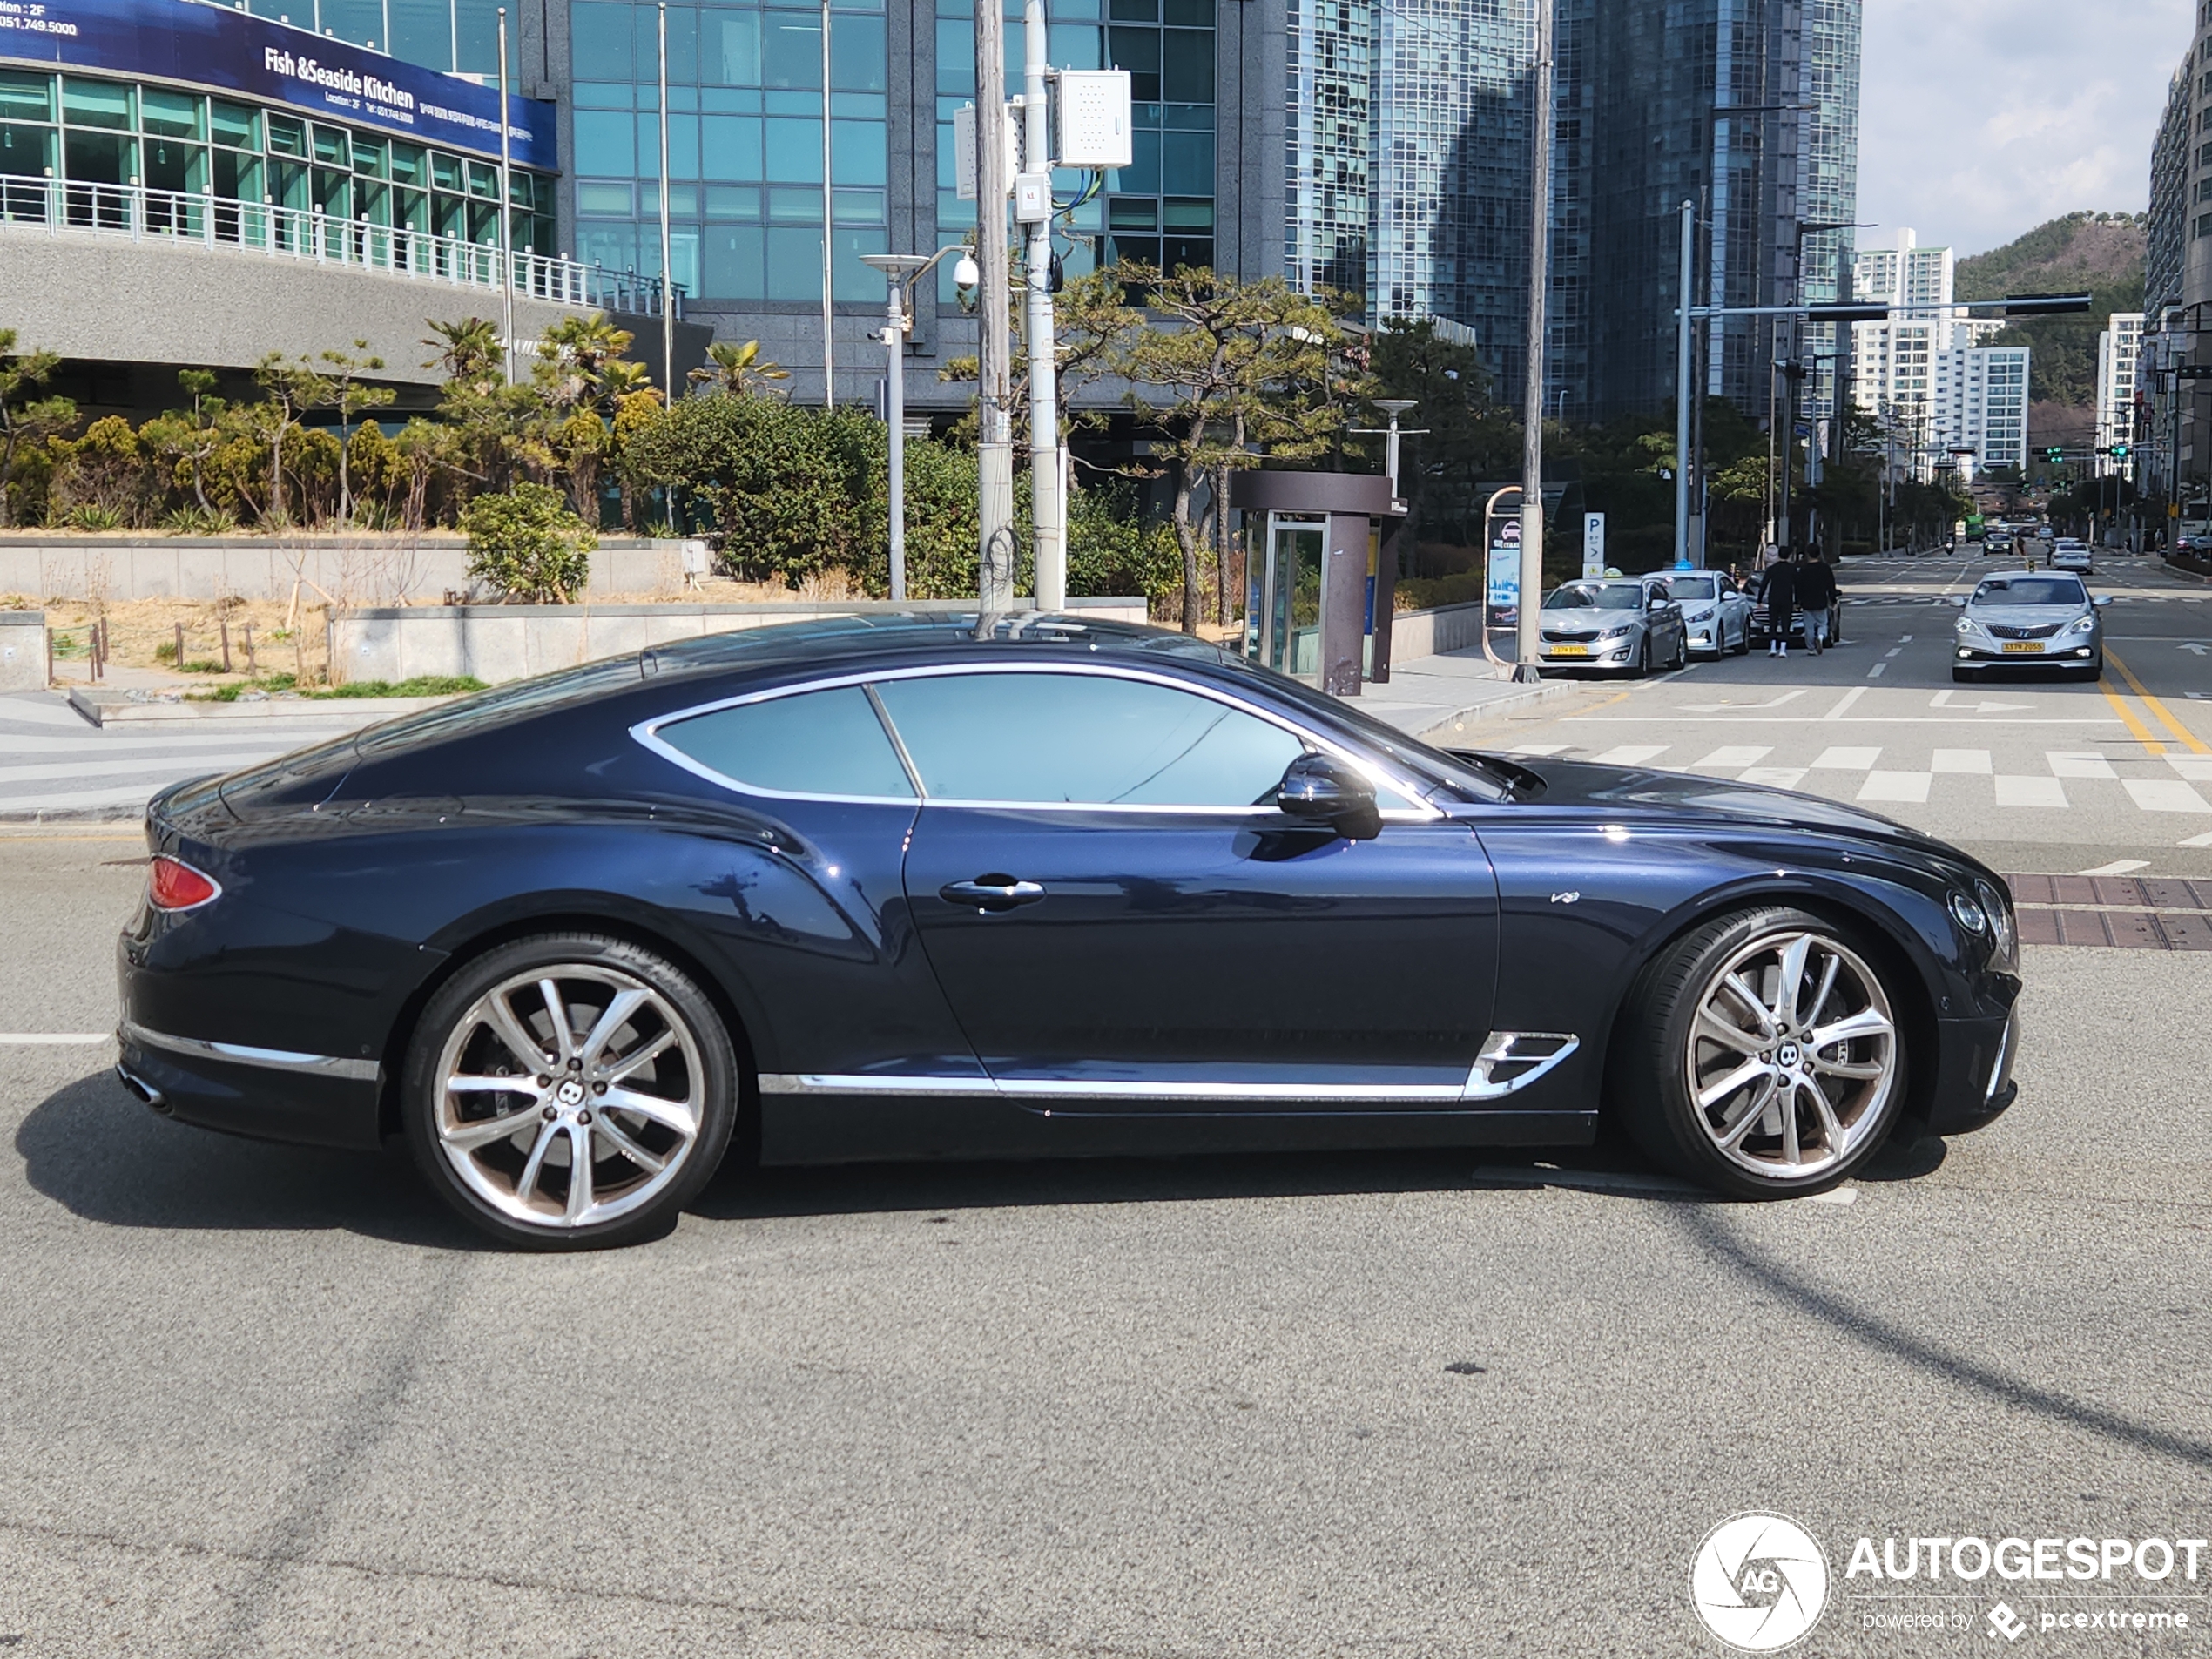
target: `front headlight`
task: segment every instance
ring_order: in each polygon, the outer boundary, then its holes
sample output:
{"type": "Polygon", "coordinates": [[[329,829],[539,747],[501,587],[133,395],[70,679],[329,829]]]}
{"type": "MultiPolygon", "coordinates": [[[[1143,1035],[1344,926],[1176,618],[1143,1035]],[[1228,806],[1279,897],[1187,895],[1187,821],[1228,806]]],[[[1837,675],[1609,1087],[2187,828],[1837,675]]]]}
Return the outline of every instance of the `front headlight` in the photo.
{"type": "Polygon", "coordinates": [[[2077,634],[2086,634],[2093,631],[2096,624],[2096,618],[2093,613],[2080,617],[2067,631],[2069,635],[2077,634]]]}
{"type": "Polygon", "coordinates": [[[1969,618],[1962,616],[1954,624],[1957,631],[1961,634],[1973,633],[1980,631],[1979,624],[1969,618]]]}
{"type": "Polygon", "coordinates": [[[1992,944],[1991,966],[2005,971],[2016,971],[2019,966],[2019,939],[2015,916],[2008,898],[1987,880],[1975,882],[1977,903],[1987,920],[1992,944]]]}
{"type": "Polygon", "coordinates": [[[1713,618],[1715,608],[1710,605],[1699,609],[1685,610],[1684,617],[1686,622],[1693,624],[1709,624],[1713,618]]]}
{"type": "Polygon", "coordinates": [[[1623,624],[1608,628],[1601,632],[1598,637],[1601,640],[1610,641],[1623,638],[1634,631],[1635,624],[1623,624]]]}

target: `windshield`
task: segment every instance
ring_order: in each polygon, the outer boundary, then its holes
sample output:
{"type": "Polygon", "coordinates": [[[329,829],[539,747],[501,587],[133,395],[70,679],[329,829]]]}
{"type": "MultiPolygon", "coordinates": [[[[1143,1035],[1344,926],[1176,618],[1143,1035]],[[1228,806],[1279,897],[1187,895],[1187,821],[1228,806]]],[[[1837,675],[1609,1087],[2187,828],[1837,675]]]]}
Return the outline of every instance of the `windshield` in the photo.
{"type": "Polygon", "coordinates": [[[1702,601],[1713,599],[1716,596],[1716,578],[1708,577],[1680,577],[1669,578],[1666,585],[1670,597],[1677,600],[1702,601]]]}
{"type": "Polygon", "coordinates": [[[1595,610],[1610,611],[1640,611],[1642,608],[1642,595],[1640,586],[1570,585],[1559,588],[1545,600],[1544,610],[1595,610]]]}
{"type": "Polygon", "coordinates": [[[1993,579],[1983,582],[1974,593],[1973,604],[2015,606],[2066,606],[2078,609],[2087,604],[2087,591],[2077,579],[2036,576],[1993,579]]]}

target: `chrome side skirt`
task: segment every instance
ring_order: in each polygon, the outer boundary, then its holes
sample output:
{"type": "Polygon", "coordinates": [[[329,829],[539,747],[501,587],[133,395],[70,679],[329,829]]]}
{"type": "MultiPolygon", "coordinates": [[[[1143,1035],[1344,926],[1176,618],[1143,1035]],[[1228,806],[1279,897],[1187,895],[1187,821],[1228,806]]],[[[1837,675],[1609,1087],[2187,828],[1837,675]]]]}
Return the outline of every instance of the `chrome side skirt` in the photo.
{"type": "Polygon", "coordinates": [[[190,1057],[353,1081],[375,1082],[381,1076],[381,1066],[375,1059],[335,1057],[179,1036],[158,1032],[125,1020],[118,1030],[121,1040],[141,1046],[158,1049],[190,1057]]]}
{"type": "Polygon", "coordinates": [[[761,1074],[759,1082],[762,1094],[779,1096],[910,1096],[926,1097],[995,1097],[1037,1102],[1284,1103],[1435,1108],[1499,1100],[1519,1092],[1561,1064],[1579,1049],[1579,1039],[1572,1035],[1492,1033],[1464,1084],[1349,1084],[1171,1080],[1102,1081],[866,1074],[761,1074]]]}

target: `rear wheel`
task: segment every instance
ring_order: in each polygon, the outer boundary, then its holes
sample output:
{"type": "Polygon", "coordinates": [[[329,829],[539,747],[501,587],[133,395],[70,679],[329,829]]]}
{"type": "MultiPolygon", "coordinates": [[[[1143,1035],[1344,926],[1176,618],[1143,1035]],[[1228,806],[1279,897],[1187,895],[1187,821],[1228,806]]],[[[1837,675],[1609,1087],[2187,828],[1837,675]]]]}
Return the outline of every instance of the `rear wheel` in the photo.
{"type": "Polygon", "coordinates": [[[665,1231],[719,1163],[732,1130],[738,1069],[727,1030],[704,991],[672,963],[628,942],[585,934],[530,937],[492,950],[459,970],[428,1007],[408,1056],[403,1108],[408,1139],[427,1179],[465,1217],[501,1241],[543,1250],[624,1244],[665,1231]]]}
{"type": "Polygon", "coordinates": [[[1625,1127],[1655,1162],[1703,1184],[1741,1197],[1789,1197],[1824,1190],[1862,1167],[1888,1137],[1905,1098],[1905,1053],[1895,1009],[1905,988],[1890,986],[1871,952],[1844,929],[1804,912],[1778,907],[1742,912],[1711,922],[1678,942],[1643,975],[1631,1001],[1620,1078],[1625,1127]]]}

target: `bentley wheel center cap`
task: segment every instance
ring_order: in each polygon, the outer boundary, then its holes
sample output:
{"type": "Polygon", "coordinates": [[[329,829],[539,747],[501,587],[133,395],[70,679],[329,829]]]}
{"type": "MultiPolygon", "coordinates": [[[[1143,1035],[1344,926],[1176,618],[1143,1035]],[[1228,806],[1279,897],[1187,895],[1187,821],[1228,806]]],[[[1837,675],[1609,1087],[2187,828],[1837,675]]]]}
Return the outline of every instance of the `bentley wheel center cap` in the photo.
{"type": "Polygon", "coordinates": [[[563,1082],[557,1091],[557,1098],[563,1105],[575,1106],[584,1098],[584,1091],[581,1083],[573,1080],[563,1082]]]}
{"type": "Polygon", "coordinates": [[[1784,1069],[1794,1068],[1799,1064],[1801,1056],[1797,1044],[1785,1043],[1780,1047],[1777,1055],[1777,1063],[1784,1069]]]}

